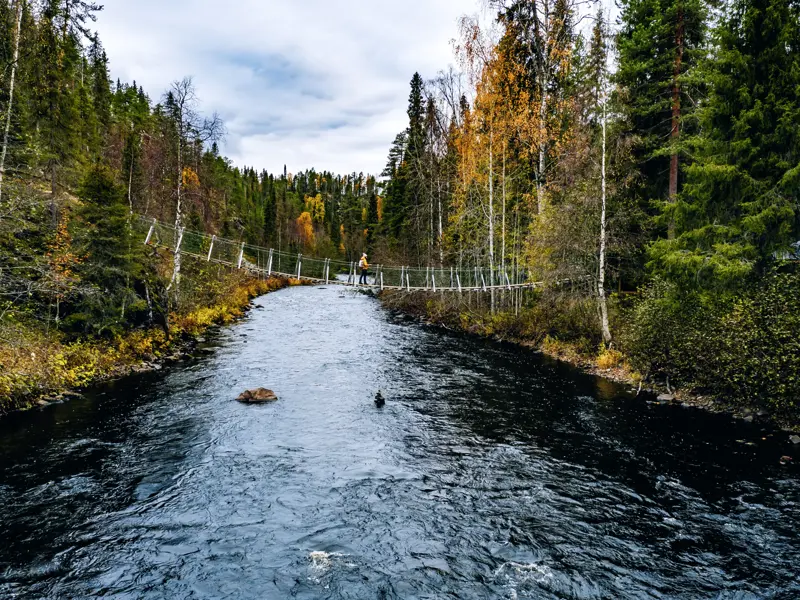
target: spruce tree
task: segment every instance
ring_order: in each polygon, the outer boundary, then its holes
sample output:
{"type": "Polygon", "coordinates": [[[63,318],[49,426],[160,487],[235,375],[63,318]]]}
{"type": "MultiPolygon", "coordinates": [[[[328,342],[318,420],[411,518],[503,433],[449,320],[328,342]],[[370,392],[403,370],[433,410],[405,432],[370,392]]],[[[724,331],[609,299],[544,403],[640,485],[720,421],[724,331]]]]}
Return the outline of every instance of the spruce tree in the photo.
{"type": "Polygon", "coordinates": [[[684,167],[680,158],[686,156],[682,149],[681,133],[692,121],[695,108],[694,102],[699,95],[695,69],[704,54],[704,46],[707,36],[705,0],[623,0],[621,4],[621,28],[617,37],[618,69],[615,75],[626,134],[636,141],[633,157],[640,176],[638,188],[634,193],[639,204],[653,216],[664,215],[660,220],[664,232],[671,236],[673,231],[671,209],[680,188],[680,175],[684,167]]]}
{"type": "Polygon", "coordinates": [[[78,213],[83,225],[74,235],[81,254],[85,259],[79,267],[79,278],[94,289],[83,300],[83,312],[74,315],[64,323],[68,326],[86,333],[101,334],[118,333],[125,324],[124,317],[125,307],[130,305],[134,297],[129,285],[130,278],[140,276],[140,264],[136,256],[141,244],[130,244],[128,224],[128,214],[122,188],[115,183],[115,173],[106,167],[94,166],[88,172],[78,192],[83,204],[78,213]]]}
{"type": "Polygon", "coordinates": [[[800,237],[798,226],[800,195],[800,14],[800,4],[793,0],[735,0],[716,31],[715,59],[707,65],[706,74],[712,90],[701,111],[702,135],[694,139],[697,161],[688,169],[688,180],[675,214],[679,239],[656,243],[652,249],[653,265],[660,272],[688,286],[702,285],[714,288],[737,286],[754,270],[758,271],[800,237]]]}

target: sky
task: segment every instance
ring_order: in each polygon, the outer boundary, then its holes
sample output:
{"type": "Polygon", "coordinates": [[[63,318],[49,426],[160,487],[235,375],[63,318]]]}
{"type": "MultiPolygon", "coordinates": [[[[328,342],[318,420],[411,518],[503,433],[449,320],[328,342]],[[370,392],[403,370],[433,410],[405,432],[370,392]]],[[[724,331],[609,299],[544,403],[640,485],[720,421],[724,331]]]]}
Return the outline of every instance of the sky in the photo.
{"type": "Polygon", "coordinates": [[[455,62],[450,41],[457,36],[459,16],[479,10],[476,0],[195,0],[107,0],[95,26],[108,54],[112,79],[142,85],[153,101],[159,101],[171,82],[191,75],[194,80],[202,114],[220,113],[228,132],[220,148],[236,165],[281,172],[285,163],[290,173],[312,167],[344,174],[354,172],[380,174],[395,135],[408,126],[406,112],[410,79],[417,70],[426,80],[455,62]]]}

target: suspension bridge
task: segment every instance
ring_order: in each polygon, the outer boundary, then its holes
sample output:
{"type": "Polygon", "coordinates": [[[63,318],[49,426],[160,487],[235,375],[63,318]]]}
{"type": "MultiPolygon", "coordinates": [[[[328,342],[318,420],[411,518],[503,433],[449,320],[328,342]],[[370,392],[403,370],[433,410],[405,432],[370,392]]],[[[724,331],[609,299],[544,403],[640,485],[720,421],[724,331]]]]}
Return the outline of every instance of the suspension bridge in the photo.
{"type": "Polygon", "coordinates": [[[466,268],[434,266],[418,267],[377,264],[371,265],[367,284],[359,284],[358,262],[315,257],[258,246],[169,225],[154,219],[139,217],[135,227],[137,234],[144,235],[144,244],[209,262],[245,270],[257,275],[283,277],[312,282],[378,290],[393,290],[413,292],[490,292],[494,290],[530,289],[543,286],[543,282],[530,282],[522,271],[506,269],[503,265],[466,268]]]}

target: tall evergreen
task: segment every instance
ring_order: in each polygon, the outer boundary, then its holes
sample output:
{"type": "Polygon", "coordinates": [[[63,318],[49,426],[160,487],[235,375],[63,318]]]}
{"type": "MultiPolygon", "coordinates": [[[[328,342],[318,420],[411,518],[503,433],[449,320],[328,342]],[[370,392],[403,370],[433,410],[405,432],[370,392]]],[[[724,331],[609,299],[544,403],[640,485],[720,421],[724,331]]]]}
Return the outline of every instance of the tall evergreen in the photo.
{"type": "Polygon", "coordinates": [[[66,322],[66,327],[86,333],[103,334],[119,332],[125,324],[125,307],[133,297],[129,283],[131,276],[140,275],[135,255],[142,245],[129,243],[128,212],[123,196],[123,189],[116,183],[113,171],[105,167],[95,166],[89,170],[78,192],[82,202],[79,214],[84,226],[76,236],[81,255],[84,259],[79,268],[79,276],[84,283],[93,287],[92,292],[85,294],[81,311],[73,314],[66,322]]]}
{"type": "Polygon", "coordinates": [[[687,183],[676,211],[679,239],[656,243],[652,250],[655,268],[689,286],[728,287],[743,283],[745,275],[763,267],[800,237],[798,225],[800,198],[800,38],[800,3],[793,0],[734,0],[717,30],[714,57],[705,70],[711,91],[701,112],[702,134],[695,139],[697,162],[689,167],[687,183]]]}
{"type": "Polygon", "coordinates": [[[641,206],[648,209],[651,215],[664,217],[659,221],[665,234],[673,235],[671,207],[679,190],[687,156],[682,139],[682,132],[691,128],[699,94],[695,68],[703,57],[707,34],[705,0],[622,0],[621,5],[621,28],[617,36],[618,68],[615,79],[618,85],[625,132],[637,142],[633,150],[635,165],[639,172],[638,186],[634,193],[641,206]]]}

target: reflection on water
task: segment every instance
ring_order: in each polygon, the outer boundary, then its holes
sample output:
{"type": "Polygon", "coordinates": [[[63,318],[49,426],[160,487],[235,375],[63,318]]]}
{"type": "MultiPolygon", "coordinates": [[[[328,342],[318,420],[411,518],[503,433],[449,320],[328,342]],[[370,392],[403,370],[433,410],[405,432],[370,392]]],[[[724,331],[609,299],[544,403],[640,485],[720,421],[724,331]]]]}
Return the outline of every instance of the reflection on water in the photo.
{"type": "Polygon", "coordinates": [[[221,332],[208,351],[169,371],[127,378],[76,401],[4,419],[0,430],[0,598],[404,598],[655,598],[794,599],[800,597],[800,489],[796,472],[778,464],[786,436],[689,409],[647,406],[616,386],[510,346],[444,334],[386,313],[369,298],[322,288],[301,288],[268,295],[248,319],[221,332]],[[276,389],[281,401],[267,406],[245,406],[231,401],[243,389],[262,385],[276,389]],[[378,410],[371,400],[379,388],[388,404],[378,410]]]}

